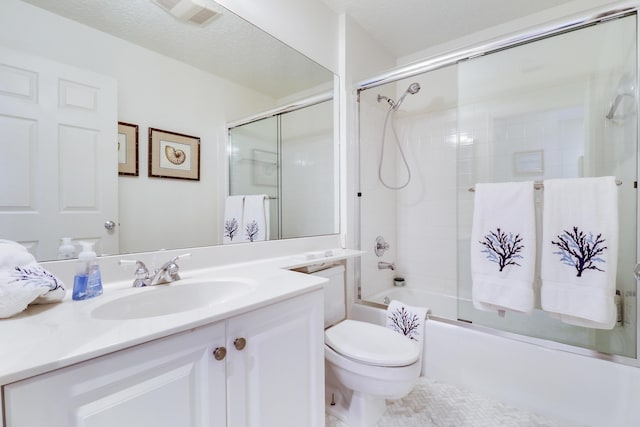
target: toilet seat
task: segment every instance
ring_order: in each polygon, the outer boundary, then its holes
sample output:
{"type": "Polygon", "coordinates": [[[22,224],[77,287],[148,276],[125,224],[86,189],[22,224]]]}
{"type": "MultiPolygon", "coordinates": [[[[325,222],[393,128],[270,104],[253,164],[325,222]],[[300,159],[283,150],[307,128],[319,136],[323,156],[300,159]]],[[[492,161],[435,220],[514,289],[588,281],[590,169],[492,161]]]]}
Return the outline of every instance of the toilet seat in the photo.
{"type": "Polygon", "coordinates": [[[370,323],[347,319],[340,323],[327,329],[325,333],[325,343],[339,354],[365,364],[384,367],[394,367],[407,366],[416,362],[420,356],[420,344],[388,328],[370,323]]]}

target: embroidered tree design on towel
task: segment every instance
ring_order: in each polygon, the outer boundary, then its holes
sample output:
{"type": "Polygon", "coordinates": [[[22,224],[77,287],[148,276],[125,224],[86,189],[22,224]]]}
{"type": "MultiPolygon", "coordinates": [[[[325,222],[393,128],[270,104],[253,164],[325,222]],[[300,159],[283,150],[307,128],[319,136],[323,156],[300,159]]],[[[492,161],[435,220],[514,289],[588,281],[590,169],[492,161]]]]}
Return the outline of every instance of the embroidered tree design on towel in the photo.
{"type": "Polygon", "coordinates": [[[525,246],[521,244],[523,240],[519,234],[507,233],[503,231],[499,227],[494,231],[490,231],[479,243],[486,248],[480,252],[488,254],[485,257],[490,261],[498,264],[499,271],[503,271],[505,267],[510,265],[521,266],[515,260],[523,258],[520,253],[525,246]]]}
{"type": "Polygon", "coordinates": [[[255,240],[259,233],[260,229],[256,221],[255,220],[246,225],[245,229],[246,235],[249,241],[252,242],[255,240]]]}
{"type": "Polygon", "coordinates": [[[49,286],[49,292],[59,289],[64,289],[62,283],[52,274],[38,266],[28,267],[30,266],[24,267],[16,266],[11,274],[14,279],[10,283],[18,282],[24,286],[31,285],[41,286],[42,284],[49,286]]]}
{"type": "Polygon", "coordinates": [[[577,272],[577,277],[581,277],[585,270],[591,270],[604,271],[596,266],[594,262],[606,263],[606,261],[600,257],[608,247],[603,246],[605,239],[602,238],[602,234],[598,234],[595,238],[592,233],[587,234],[579,229],[575,225],[571,231],[564,230],[564,234],[558,235],[558,241],[552,241],[551,243],[559,247],[560,251],[552,253],[561,255],[560,261],[565,264],[575,267],[577,272]]]}
{"type": "Polygon", "coordinates": [[[226,220],[224,224],[224,233],[225,231],[224,237],[227,237],[232,241],[235,236],[237,233],[238,228],[238,224],[237,219],[233,218],[230,220],[226,220]]]}
{"type": "Polygon", "coordinates": [[[410,312],[403,307],[400,307],[393,312],[389,317],[392,323],[390,326],[394,330],[404,335],[413,340],[418,341],[416,337],[419,333],[418,329],[420,325],[420,320],[418,316],[410,312]]]}

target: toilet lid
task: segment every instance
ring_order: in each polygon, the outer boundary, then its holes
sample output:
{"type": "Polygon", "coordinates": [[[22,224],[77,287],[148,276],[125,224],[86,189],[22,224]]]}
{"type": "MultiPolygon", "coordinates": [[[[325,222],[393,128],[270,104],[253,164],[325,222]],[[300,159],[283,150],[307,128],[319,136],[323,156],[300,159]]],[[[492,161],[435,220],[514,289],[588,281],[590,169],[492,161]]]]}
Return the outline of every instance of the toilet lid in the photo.
{"type": "Polygon", "coordinates": [[[365,322],[350,320],[346,320],[325,331],[325,343],[331,347],[337,353],[363,363],[379,366],[407,366],[417,361],[420,355],[420,344],[392,330],[385,327],[365,322]]]}

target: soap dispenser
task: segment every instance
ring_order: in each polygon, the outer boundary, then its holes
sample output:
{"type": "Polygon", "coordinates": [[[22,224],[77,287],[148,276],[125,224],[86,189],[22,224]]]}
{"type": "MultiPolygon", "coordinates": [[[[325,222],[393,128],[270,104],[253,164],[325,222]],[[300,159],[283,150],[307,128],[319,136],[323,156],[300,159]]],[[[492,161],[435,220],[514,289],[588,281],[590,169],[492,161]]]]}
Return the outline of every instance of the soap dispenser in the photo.
{"type": "Polygon", "coordinates": [[[74,282],[72,297],[73,300],[82,300],[94,297],[102,294],[103,290],[99,266],[97,262],[96,255],[92,248],[93,242],[80,242],[83,248],[78,257],[77,267],[74,282]]]}
{"type": "Polygon", "coordinates": [[[71,259],[75,258],[75,248],[70,237],[61,237],[62,242],[58,251],[58,259],[60,260],[71,259]]]}

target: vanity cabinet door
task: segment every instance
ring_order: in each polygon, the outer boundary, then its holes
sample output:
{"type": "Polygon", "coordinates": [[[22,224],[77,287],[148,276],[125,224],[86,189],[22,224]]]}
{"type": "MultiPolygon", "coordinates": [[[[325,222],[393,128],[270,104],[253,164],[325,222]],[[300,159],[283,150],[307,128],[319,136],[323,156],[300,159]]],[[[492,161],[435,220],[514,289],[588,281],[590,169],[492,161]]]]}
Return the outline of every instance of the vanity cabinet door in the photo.
{"type": "Polygon", "coordinates": [[[224,345],[224,321],[216,324],[140,345],[73,366],[4,386],[6,427],[46,426],[51,427],[120,427],[135,426],[174,427],[178,426],[201,427],[224,426],[226,422],[225,405],[225,360],[218,361],[213,355],[214,349],[224,345]]]}
{"type": "Polygon", "coordinates": [[[323,294],[320,290],[227,320],[227,408],[228,426],[237,427],[301,427],[324,427],[324,356],[323,333],[323,294]]]}

